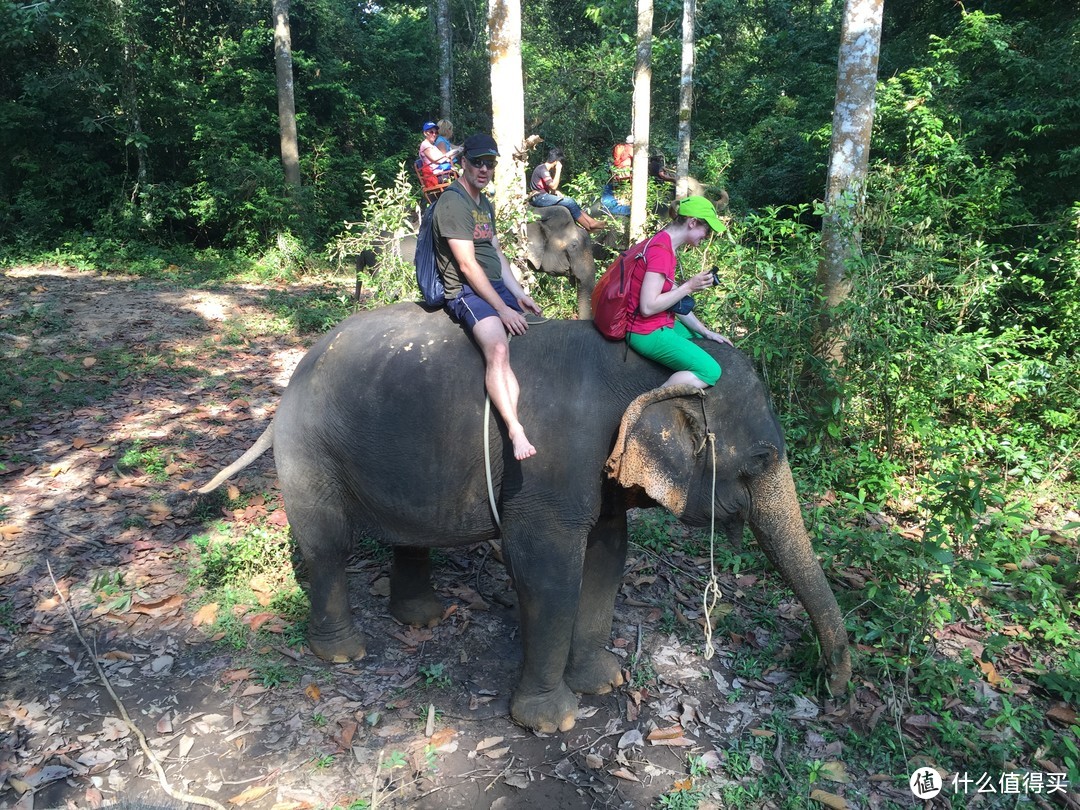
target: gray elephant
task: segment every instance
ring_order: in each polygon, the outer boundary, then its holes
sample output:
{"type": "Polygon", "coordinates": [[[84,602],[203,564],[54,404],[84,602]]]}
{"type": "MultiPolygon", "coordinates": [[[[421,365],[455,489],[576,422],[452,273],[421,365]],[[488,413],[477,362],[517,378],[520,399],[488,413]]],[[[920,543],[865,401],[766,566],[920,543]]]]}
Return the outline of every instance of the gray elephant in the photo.
{"type": "Polygon", "coordinates": [[[529,265],[534,271],[572,278],[576,284],[579,318],[588,319],[592,318],[591,297],[596,281],[596,267],[593,254],[593,244],[588,233],[576,224],[568,209],[559,205],[532,209],[540,217],[526,224],[528,241],[526,257],[529,265]]]}
{"type": "Polygon", "coordinates": [[[501,422],[485,437],[483,360],[464,332],[442,312],[427,313],[418,304],[399,304],[351,316],[319,341],[297,367],[270,426],[248,452],[199,491],[208,493],[272,445],[289,522],[310,572],[308,643],[317,656],[340,663],[363,656],[366,644],[351,615],[345,563],[359,533],[394,547],[389,611],[402,622],[428,625],[443,614],[429,579],[429,549],[478,543],[498,535],[486,487],[485,441],[492,450],[491,469],[504,555],[518,594],[524,658],[522,672],[511,701],[511,716],[524,726],[546,732],[573,727],[578,693],[603,693],[622,683],[620,661],[606,650],[627,548],[627,508],[661,504],[689,525],[708,526],[712,515],[730,538],[738,537],[747,520],[759,543],[808,612],[819,640],[832,692],[843,692],[852,671],[843,619],[808,539],[786,457],[783,437],[764,388],[748,359],[734,348],[706,342],[724,369],[719,384],[703,392],[687,387],[658,389],[669,371],[600,336],[589,321],[541,322],[513,341],[513,364],[521,384],[519,413],[539,454],[522,462],[515,461],[501,422]]]}

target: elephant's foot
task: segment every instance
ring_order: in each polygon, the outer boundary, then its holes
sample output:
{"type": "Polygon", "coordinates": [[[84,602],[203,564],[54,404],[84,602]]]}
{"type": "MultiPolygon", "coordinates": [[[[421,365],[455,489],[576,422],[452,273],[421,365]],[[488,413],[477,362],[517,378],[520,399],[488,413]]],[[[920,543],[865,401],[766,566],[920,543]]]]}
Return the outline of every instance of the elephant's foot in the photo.
{"type": "Polygon", "coordinates": [[[353,627],[343,632],[321,634],[316,631],[309,630],[307,641],[308,645],[316,656],[331,663],[345,663],[363,658],[366,653],[364,636],[353,627]]]}
{"type": "Polygon", "coordinates": [[[405,598],[396,599],[391,595],[390,610],[392,616],[402,623],[410,625],[432,627],[438,624],[442,617],[444,608],[433,592],[429,591],[428,593],[405,598]]]}
{"type": "Polygon", "coordinates": [[[549,692],[528,692],[519,687],[511,699],[510,713],[513,720],[526,727],[542,733],[566,732],[574,727],[577,708],[577,698],[564,683],[554,690],[549,692]]]}
{"type": "Polygon", "coordinates": [[[587,694],[605,694],[624,683],[620,661],[614,655],[603,649],[590,655],[578,657],[571,655],[564,678],[567,685],[575,692],[587,694]]]}

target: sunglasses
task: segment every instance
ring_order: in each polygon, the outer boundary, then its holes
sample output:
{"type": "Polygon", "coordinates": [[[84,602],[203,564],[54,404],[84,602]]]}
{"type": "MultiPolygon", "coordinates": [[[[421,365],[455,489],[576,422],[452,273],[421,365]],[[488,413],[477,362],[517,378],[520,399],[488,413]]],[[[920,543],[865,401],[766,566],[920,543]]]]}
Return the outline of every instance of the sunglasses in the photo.
{"type": "Polygon", "coordinates": [[[468,158],[469,163],[477,169],[484,168],[492,170],[497,166],[497,159],[493,158],[468,158]]]}

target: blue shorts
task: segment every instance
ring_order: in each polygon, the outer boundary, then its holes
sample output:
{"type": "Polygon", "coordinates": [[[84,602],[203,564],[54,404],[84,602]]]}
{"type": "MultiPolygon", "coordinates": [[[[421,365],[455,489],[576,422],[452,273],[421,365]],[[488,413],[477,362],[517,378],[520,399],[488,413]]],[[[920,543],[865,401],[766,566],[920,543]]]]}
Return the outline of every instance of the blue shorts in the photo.
{"type": "MultiPolygon", "coordinates": [[[[498,317],[498,312],[466,283],[458,296],[444,305],[446,309],[454,320],[464,325],[470,332],[478,321],[491,317],[498,317]]],[[[523,312],[517,301],[501,280],[491,280],[492,286],[506,304],[518,312],[523,312]]]]}

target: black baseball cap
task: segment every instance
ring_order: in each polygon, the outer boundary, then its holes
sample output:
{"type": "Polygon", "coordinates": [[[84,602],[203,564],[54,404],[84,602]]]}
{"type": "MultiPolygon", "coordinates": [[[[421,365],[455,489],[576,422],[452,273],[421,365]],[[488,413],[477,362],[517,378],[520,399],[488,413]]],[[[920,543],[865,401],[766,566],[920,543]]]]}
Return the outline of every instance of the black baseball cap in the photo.
{"type": "Polygon", "coordinates": [[[468,158],[475,158],[485,156],[498,156],[499,152],[496,142],[490,134],[484,133],[476,133],[466,138],[463,145],[465,156],[468,158]]]}

